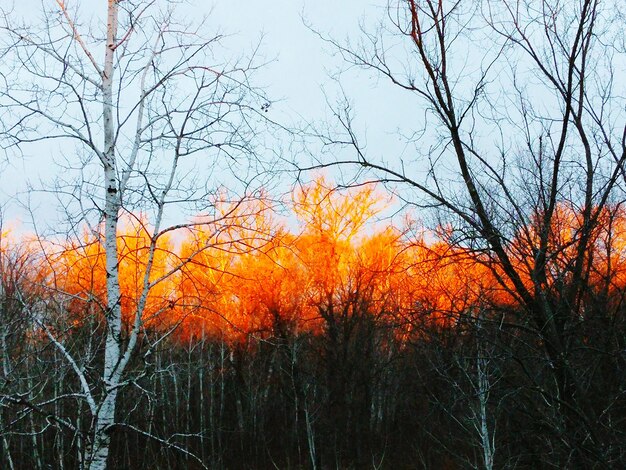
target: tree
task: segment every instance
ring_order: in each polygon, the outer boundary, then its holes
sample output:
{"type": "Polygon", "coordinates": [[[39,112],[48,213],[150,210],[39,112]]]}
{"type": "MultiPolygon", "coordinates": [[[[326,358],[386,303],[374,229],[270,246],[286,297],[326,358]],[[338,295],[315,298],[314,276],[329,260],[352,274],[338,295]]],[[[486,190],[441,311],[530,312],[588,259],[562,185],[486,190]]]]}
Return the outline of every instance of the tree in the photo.
{"type": "Polygon", "coordinates": [[[546,401],[552,437],[558,440],[557,463],[562,466],[616,465],[623,457],[615,439],[622,435],[616,424],[623,380],[623,368],[616,363],[621,341],[611,328],[596,323],[598,314],[613,318],[623,315],[620,309],[590,301],[600,295],[593,281],[598,235],[606,215],[623,196],[626,182],[626,123],[622,64],[625,56],[623,22],[616,2],[504,1],[447,2],[443,0],[405,0],[389,2],[387,18],[373,32],[368,30],[359,44],[346,45],[328,38],[349,64],[375,71],[412,96],[425,118],[422,128],[410,131],[415,158],[411,161],[400,158],[379,159],[366,152],[357,133],[351,107],[346,104],[337,109],[341,135],[323,134],[325,141],[353,148],[356,158],[321,163],[321,165],[352,164],[383,182],[404,201],[435,209],[447,242],[469,250],[488,268],[514,300],[518,314],[508,327],[533,331],[538,361],[549,380],[531,374],[537,398],[546,401]],[[586,359],[602,365],[611,378],[607,388],[584,364],[586,359]],[[599,335],[606,338],[590,344],[590,326],[605,328],[599,335]],[[569,213],[570,223],[562,223],[569,213]]]}
{"type": "Polygon", "coordinates": [[[215,212],[212,202],[224,194],[212,179],[229,166],[233,171],[231,188],[245,198],[253,192],[252,182],[263,170],[255,156],[254,140],[266,98],[248,82],[256,66],[254,58],[226,63],[215,56],[223,36],[207,36],[207,23],[187,24],[176,22],[172,4],[166,1],[161,9],[156,1],[127,2],[107,0],[105,21],[94,15],[83,24],[78,9],[68,2],[58,0],[42,24],[20,25],[16,14],[5,11],[3,18],[3,65],[5,71],[0,103],[5,149],[45,152],[44,142],[59,142],[64,155],[71,147],[77,156],[67,169],[78,168],[76,180],[58,184],[54,191],[64,204],[75,227],[86,225],[103,248],[106,290],[101,312],[104,328],[104,345],[97,356],[76,357],[41,319],[44,330],[78,377],[82,399],[88,406],[91,424],[86,438],[82,466],[92,469],[106,468],[112,435],[123,423],[115,419],[121,390],[133,384],[130,366],[145,341],[145,309],[151,292],[182,267],[186,259],[170,260],[167,270],[155,269],[161,240],[177,229],[228,220],[228,214],[215,212]],[[148,240],[142,254],[144,267],[127,325],[124,321],[119,229],[121,215],[135,219],[148,240]],[[189,224],[177,216],[186,206],[205,215],[202,221],[189,224]],[[84,369],[100,363],[100,376],[96,379],[84,369]],[[207,179],[192,176],[196,169],[206,169],[207,179]]]}

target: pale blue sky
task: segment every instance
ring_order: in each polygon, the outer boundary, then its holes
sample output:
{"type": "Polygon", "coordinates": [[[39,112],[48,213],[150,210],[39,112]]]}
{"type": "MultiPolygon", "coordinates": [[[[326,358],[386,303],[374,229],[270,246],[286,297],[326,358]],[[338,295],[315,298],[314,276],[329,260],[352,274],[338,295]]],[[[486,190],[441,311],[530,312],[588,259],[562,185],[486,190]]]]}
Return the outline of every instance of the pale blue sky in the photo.
{"type": "MultiPolygon", "coordinates": [[[[233,55],[251,50],[262,36],[261,54],[271,62],[257,74],[257,84],[264,87],[270,97],[278,101],[272,105],[270,116],[288,125],[298,121],[321,122],[329,113],[326,96],[332,101],[338,94],[337,85],[327,77],[345,65],[339,57],[332,55],[332,48],[319,39],[303,22],[303,17],[314,28],[339,40],[350,37],[354,41],[360,36],[359,22],[376,22],[385,12],[380,3],[356,0],[268,0],[264,1],[242,0],[218,0],[211,2],[192,0],[178,10],[181,16],[209,14],[207,26],[232,35],[225,41],[233,55]]],[[[411,116],[412,101],[391,86],[381,86],[381,82],[370,72],[358,72],[353,71],[343,81],[345,92],[356,101],[361,133],[367,136],[368,149],[378,154],[402,152],[402,145],[394,131],[399,124],[411,116]]],[[[38,186],[38,180],[51,181],[60,169],[51,164],[49,154],[54,147],[42,146],[35,151],[31,150],[25,159],[13,162],[3,170],[3,186],[0,195],[3,201],[8,201],[13,194],[24,190],[28,181],[38,186]]],[[[42,12],[42,4],[54,8],[55,0],[22,0],[15,3],[15,14],[34,20],[33,12],[42,12]]],[[[104,12],[106,2],[102,0],[83,0],[80,5],[82,14],[104,12]]],[[[49,197],[37,198],[37,215],[42,218],[49,218],[54,208],[49,197]]],[[[6,218],[24,217],[20,208],[13,202],[6,209],[6,218]]]]}

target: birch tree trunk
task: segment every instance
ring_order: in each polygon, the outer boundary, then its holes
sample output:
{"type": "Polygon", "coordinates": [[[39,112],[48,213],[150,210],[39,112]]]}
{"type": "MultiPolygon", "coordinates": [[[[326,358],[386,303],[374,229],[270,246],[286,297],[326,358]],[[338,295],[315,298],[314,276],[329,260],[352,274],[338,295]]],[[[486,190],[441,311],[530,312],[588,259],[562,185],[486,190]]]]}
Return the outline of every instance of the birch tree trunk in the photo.
{"type": "Polygon", "coordinates": [[[492,470],[494,466],[495,456],[495,421],[491,430],[489,423],[490,418],[488,409],[490,394],[493,384],[490,375],[490,358],[494,355],[485,349],[482,330],[483,312],[479,312],[477,319],[477,338],[476,361],[476,383],[474,387],[478,399],[477,410],[475,413],[476,420],[480,422],[475,424],[475,427],[478,432],[482,451],[484,468],[487,470],[492,470]]]}
{"type": "Polygon", "coordinates": [[[114,59],[118,21],[118,0],[108,0],[107,19],[107,35],[104,67],[102,71],[102,95],[103,101],[102,120],[104,135],[104,153],[101,157],[105,182],[104,235],[105,241],[107,306],[106,319],[106,340],[103,375],[104,391],[104,398],[97,412],[93,440],[93,447],[89,470],[105,469],[109,453],[111,427],[114,423],[119,380],[123,371],[120,367],[121,346],[121,298],[119,280],[119,267],[117,245],[117,232],[119,212],[121,204],[116,171],[115,138],[115,124],[113,118],[113,87],[114,59]]]}

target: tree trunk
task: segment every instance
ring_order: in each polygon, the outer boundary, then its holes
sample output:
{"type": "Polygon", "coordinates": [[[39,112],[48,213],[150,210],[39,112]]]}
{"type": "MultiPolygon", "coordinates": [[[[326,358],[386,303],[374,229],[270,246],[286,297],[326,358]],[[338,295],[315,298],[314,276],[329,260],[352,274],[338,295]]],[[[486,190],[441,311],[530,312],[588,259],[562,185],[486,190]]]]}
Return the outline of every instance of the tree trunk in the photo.
{"type": "Polygon", "coordinates": [[[104,67],[102,73],[104,152],[101,158],[103,166],[105,183],[105,199],[104,218],[107,304],[106,321],[107,326],[103,378],[105,388],[104,397],[96,415],[92,455],[89,470],[105,469],[109,452],[111,428],[114,423],[119,380],[123,371],[120,370],[121,342],[121,298],[119,280],[119,269],[117,243],[117,231],[119,212],[121,203],[116,172],[115,137],[113,115],[113,88],[114,58],[118,21],[118,0],[108,0],[107,21],[107,36],[104,67]]]}

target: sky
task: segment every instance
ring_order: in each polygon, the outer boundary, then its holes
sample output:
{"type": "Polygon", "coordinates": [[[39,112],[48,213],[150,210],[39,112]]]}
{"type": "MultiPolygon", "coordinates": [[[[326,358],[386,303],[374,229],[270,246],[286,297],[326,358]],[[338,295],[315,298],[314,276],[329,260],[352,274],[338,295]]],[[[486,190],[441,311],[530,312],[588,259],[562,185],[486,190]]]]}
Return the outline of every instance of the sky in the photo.
{"type": "MultiPolygon", "coordinates": [[[[178,8],[178,16],[192,18],[208,15],[207,26],[228,34],[225,43],[234,56],[254,49],[261,40],[260,55],[269,62],[256,75],[256,85],[263,87],[272,100],[270,117],[290,126],[306,123],[322,124],[331,115],[329,106],[339,95],[339,86],[329,77],[346,68],[331,46],[322,41],[310,28],[340,41],[355,40],[361,36],[360,24],[376,22],[385,13],[380,3],[357,0],[269,0],[263,1],[241,0],[217,0],[212,3],[199,0],[192,0],[178,8]]],[[[410,119],[412,105],[401,92],[380,82],[371,71],[345,71],[341,82],[345,93],[356,105],[359,129],[366,138],[369,150],[380,154],[403,151],[395,132],[397,125],[410,119]]],[[[20,193],[19,201],[24,202],[24,192],[28,185],[35,187],[52,180],[62,170],[52,163],[50,146],[30,148],[23,158],[11,161],[2,168],[4,183],[0,195],[5,205],[5,219],[26,219],[23,208],[13,200],[13,194],[20,193]]],[[[14,14],[32,21],[41,16],[42,5],[53,8],[56,0],[22,0],[14,4],[14,14]]],[[[30,196],[37,201],[35,205],[37,218],[50,218],[55,210],[49,197],[30,196]]],[[[105,0],[83,0],[80,6],[82,14],[86,11],[105,12],[105,0]]]]}

